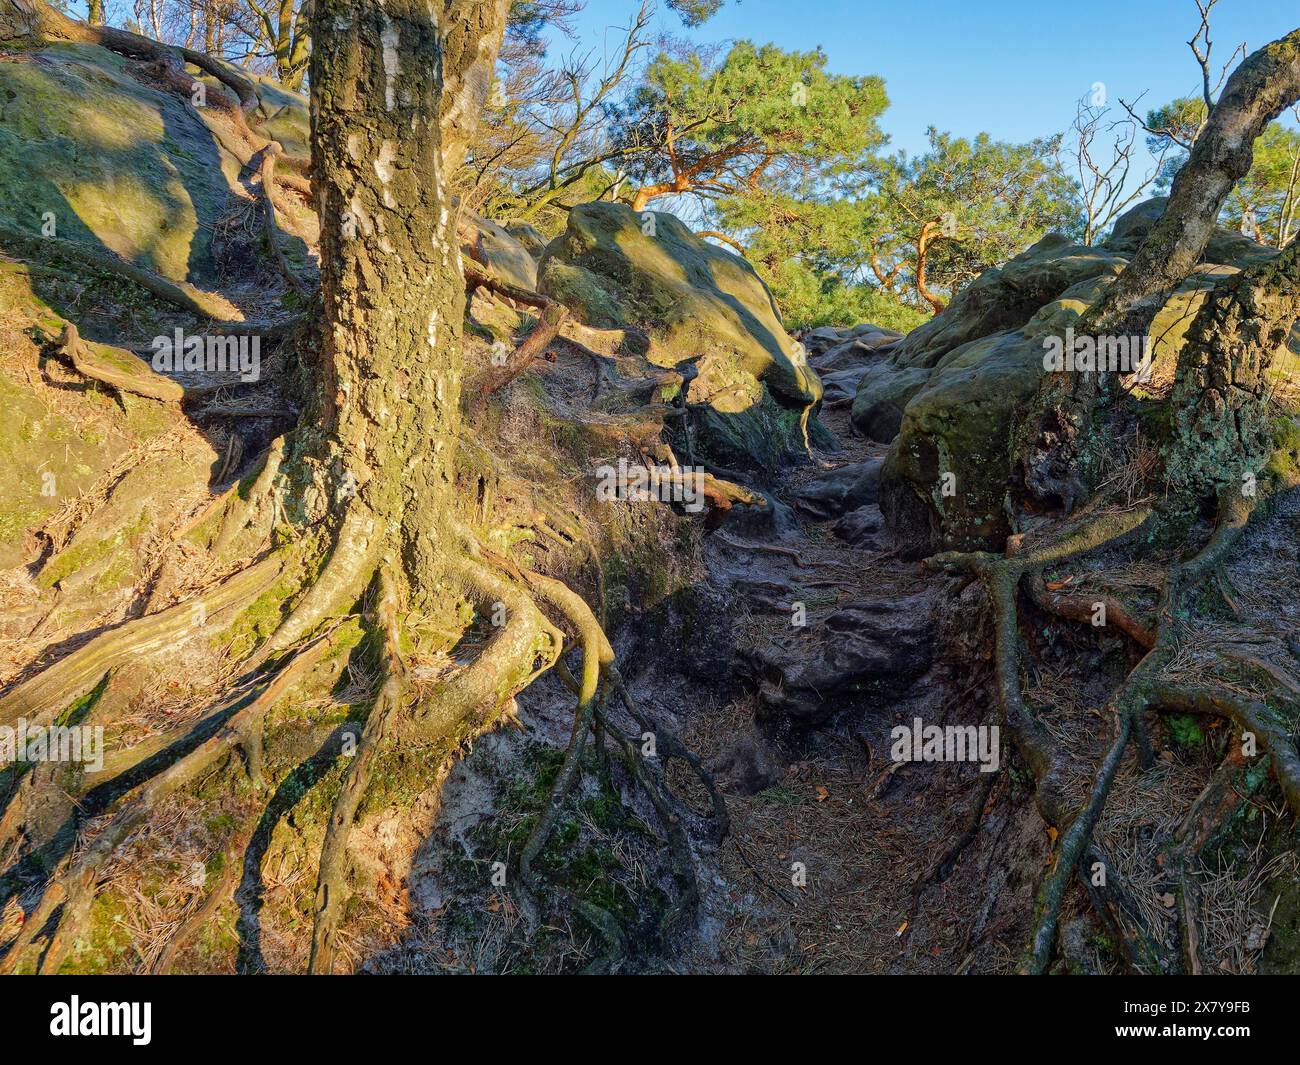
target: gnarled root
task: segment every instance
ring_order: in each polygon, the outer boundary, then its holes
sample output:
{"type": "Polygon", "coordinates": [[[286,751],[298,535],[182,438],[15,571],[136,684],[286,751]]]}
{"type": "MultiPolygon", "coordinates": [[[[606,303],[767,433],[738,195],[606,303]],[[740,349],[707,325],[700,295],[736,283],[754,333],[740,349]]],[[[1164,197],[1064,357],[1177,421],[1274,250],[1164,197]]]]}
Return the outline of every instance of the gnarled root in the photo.
{"type": "MultiPolygon", "coordinates": [[[[635,743],[611,717],[605,705],[609,693],[616,692],[628,713],[640,727],[655,733],[657,752],[666,761],[677,757],[689,765],[704,786],[712,803],[715,841],[720,841],[727,829],[726,805],[699,759],[666,730],[658,729],[636,706],[615,664],[615,655],[602,628],[582,598],[558,580],[533,572],[517,570],[544,602],[559,612],[579,633],[583,654],[582,680],[576,682],[560,665],[561,673],[578,698],[569,746],[544,810],[520,855],[520,877],[526,891],[535,885],[533,865],[547,843],[568,796],[578,780],[588,733],[594,731],[600,744],[605,733],[615,741],[628,772],[646,794],[667,831],[673,874],[679,896],[662,921],[665,934],[698,905],[699,893],[686,829],[657,773],[651,770],[635,743]]],[[[622,951],[622,939],[606,914],[592,912],[593,906],[579,908],[601,933],[615,957],[622,951]]]]}
{"type": "MultiPolygon", "coordinates": [[[[127,262],[110,251],[98,249],[91,245],[55,237],[34,237],[0,224],[0,246],[30,261],[45,262],[55,256],[71,264],[126,278],[162,300],[197,316],[222,322],[229,332],[241,324],[238,320],[239,310],[219,296],[200,290],[185,282],[172,282],[151,271],[127,262]]],[[[257,325],[258,332],[271,332],[267,327],[257,325]]]]}
{"type": "Polygon", "coordinates": [[[1130,714],[1125,712],[1118,716],[1118,733],[1102,764],[1085,808],[1073,821],[1062,839],[1055,866],[1040,888],[1037,907],[1039,919],[1030,947],[1030,953],[1024,968],[1025,973],[1040,974],[1046,971],[1051,958],[1060,906],[1076,865],[1098,819],[1131,733],[1132,721],[1130,714]]]}
{"type": "Polygon", "coordinates": [[[82,341],[75,325],[69,321],[64,327],[60,342],[60,349],[83,376],[107,384],[116,390],[167,403],[178,403],[186,396],[186,390],[180,383],[155,371],[146,363],[123,349],[113,349],[118,362],[129,361],[133,368],[131,373],[98,356],[93,347],[82,341]]]}
{"type": "Polygon", "coordinates": [[[579,632],[583,658],[583,670],[578,692],[578,701],[570,742],[546,807],[520,855],[520,874],[526,888],[533,885],[532,864],[545,845],[562,809],[566,796],[576,781],[586,738],[595,717],[602,675],[614,662],[614,652],[598,622],[583,600],[560,582],[536,573],[524,573],[526,579],[548,604],[559,611],[579,632]]]}
{"type": "Polygon", "coordinates": [[[1174,683],[1166,680],[1152,686],[1152,698],[1161,708],[1184,713],[1223,717],[1233,722],[1245,734],[1253,735],[1271,758],[1272,768],[1288,806],[1300,817],[1300,759],[1285,727],[1266,703],[1216,686],[1174,683]]]}
{"type": "Polygon", "coordinates": [[[283,155],[279,142],[271,141],[263,150],[258,170],[258,197],[260,210],[262,215],[266,242],[279,271],[296,295],[305,299],[308,295],[308,288],[291,268],[280,245],[280,231],[276,218],[276,210],[273,198],[273,191],[276,178],[276,160],[283,155]]]}
{"type": "Polygon", "coordinates": [[[5,971],[13,971],[60,905],[64,908],[37,967],[40,973],[56,973],[84,926],[92,904],[100,870],[118,845],[162,800],[187,785],[243,741],[249,728],[262,720],[266,714],[301,675],[330,646],[330,638],[325,635],[292,656],[286,664],[253,700],[237,710],[219,731],[137,790],[76,860],[46,890],[38,907],[25,924],[23,932],[4,961],[5,971]]]}
{"type": "Polygon", "coordinates": [[[180,639],[190,634],[194,625],[212,621],[243,608],[270,586],[281,571],[281,562],[272,555],[188,601],[110,629],[12,689],[0,699],[0,724],[11,724],[23,716],[33,725],[44,725],[71,702],[89,692],[112,667],[171,648],[180,639]]]}
{"type": "Polygon", "coordinates": [[[225,555],[234,541],[248,526],[266,500],[275,498],[275,482],[283,461],[285,449],[285,437],[279,436],[271,444],[262,467],[250,488],[246,499],[241,499],[236,492],[231,503],[222,516],[222,522],[213,547],[214,552],[219,556],[225,555]]]}
{"type": "MultiPolygon", "coordinates": [[[[1056,862],[1039,888],[1035,930],[1022,966],[1025,972],[1045,973],[1051,961],[1059,912],[1069,884],[1085,856],[1105,862],[1091,836],[1130,740],[1136,742],[1143,768],[1150,764],[1153,756],[1145,725],[1147,711],[1165,709],[1225,717],[1256,737],[1272,757],[1274,770],[1289,807],[1300,812],[1300,759],[1285,729],[1267,704],[1212,684],[1191,685],[1172,682],[1164,672],[1178,650],[1180,620],[1203,581],[1218,573],[1225,557],[1240,538],[1256,510],[1253,500],[1228,490],[1221,498],[1218,524],[1207,542],[1193,558],[1173,568],[1166,579],[1153,625],[1139,619],[1122,602],[1108,600],[1107,617],[1147,652],[1109,702],[1117,733],[1099,766],[1091,792],[1081,809],[1073,807],[1052,785],[1061,767],[1055,744],[1024,703],[1018,663],[1023,646],[1016,614],[1016,589],[1023,585],[1039,607],[1066,618],[1089,620],[1097,597],[1049,590],[1041,576],[1042,567],[1107,544],[1139,528],[1152,513],[1150,507],[1092,518],[1060,540],[1001,557],[985,554],[945,554],[927,561],[931,567],[971,573],[981,578],[994,604],[997,632],[996,662],[1001,701],[1011,736],[1036,777],[1038,805],[1046,820],[1062,832],[1056,862]]],[[[1108,867],[1106,888],[1098,888],[1087,875],[1082,878],[1095,908],[1117,934],[1117,942],[1135,969],[1146,972],[1172,971],[1180,961],[1159,935],[1146,927],[1136,906],[1124,897],[1116,871],[1108,867]]],[[[1199,970],[1194,886],[1184,872],[1190,851],[1180,844],[1171,874],[1177,877],[1183,909],[1183,965],[1192,971],[1199,970]]],[[[1267,669],[1256,670],[1290,691],[1284,679],[1267,669]]]]}
{"type": "Polygon", "coordinates": [[[405,672],[400,653],[394,563],[380,567],[375,621],[381,637],[380,667],[384,679],[338,793],[324,839],[318,875],[315,918],[308,972],[315,974],[331,974],[336,960],[338,923],[347,897],[350,868],[346,846],[376,765],[397,736],[428,744],[448,739],[469,720],[482,725],[484,709],[493,717],[515,692],[528,684],[554,660],[547,656],[540,668],[533,668],[541,646],[549,645],[557,656],[564,637],[537,612],[530,599],[471,556],[452,560],[443,579],[461,587],[474,601],[504,604],[508,620],[472,663],[441,686],[433,696],[411,710],[406,704],[405,672]]]}
{"type": "Polygon", "coordinates": [[[261,649],[258,661],[295,644],[319,625],[340,613],[360,596],[373,575],[383,539],[375,518],[358,500],[354,498],[335,536],[332,551],[321,572],[261,649]]]}
{"type": "Polygon", "coordinates": [[[383,681],[343,780],[327,828],[320,859],[317,884],[315,916],[308,973],[331,973],[335,955],[335,934],[345,898],[347,870],[347,842],[362,798],[368,785],[372,768],[384,741],[391,731],[393,719],[401,711],[405,684],[396,617],[397,595],[390,569],[382,566],[379,572],[379,596],[375,611],[375,620],[382,637],[380,659],[383,681]]]}

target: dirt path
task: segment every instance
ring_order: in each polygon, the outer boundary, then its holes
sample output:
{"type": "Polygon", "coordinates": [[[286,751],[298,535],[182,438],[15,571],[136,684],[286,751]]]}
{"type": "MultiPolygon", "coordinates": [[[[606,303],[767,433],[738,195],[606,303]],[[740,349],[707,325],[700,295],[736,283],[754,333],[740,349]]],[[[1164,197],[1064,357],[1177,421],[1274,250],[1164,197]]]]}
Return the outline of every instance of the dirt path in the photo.
{"type": "MultiPolygon", "coordinates": [[[[898,558],[880,527],[873,475],[887,449],[854,436],[844,406],[823,415],[841,446],[787,472],[770,488],[781,504],[770,528],[725,525],[703,536],[703,573],[691,593],[695,620],[656,614],[614,637],[625,673],[641,708],[673,730],[709,765],[727,799],[732,830],[719,846],[693,837],[701,894],[696,934],[677,937],[659,965],[682,971],[851,972],[1008,971],[1027,932],[1033,882],[1047,857],[1049,841],[1035,817],[1004,801],[1013,785],[1007,774],[994,774],[994,786],[970,764],[893,763],[890,730],[920,717],[926,724],[983,724],[993,719],[978,662],[988,650],[962,641],[956,670],[945,657],[951,588],[898,558]],[[987,798],[981,832],[937,882],[914,894],[914,887],[965,833],[987,798]],[[1001,858],[1008,844],[1025,858],[1022,868],[1001,858]]],[[[450,772],[435,822],[411,872],[410,931],[403,946],[368,963],[374,969],[549,971],[574,967],[598,954],[601,946],[580,921],[539,929],[514,896],[488,884],[489,871],[538,806],[533,786],[569,737],[572,697],[549,676],[519,697],[519,728],[486,735],[450,772]]],[[[600,853],[613,869],[593,870],[625,889],[643,918],[648,898],[669,893],[654,812],[622,790],[636,826],[601,821],[602,793],[588,781],[556,865],[581,872],[583,854],[600,853]]]]}
{"type": "Polygon", "coordinates": [[[844,513],[817,489],[843,471],[879,463],[888,448],[855,436],[843,405],[823,414],[840,443],[839,451],[815,453],[815,464],[795,469],[777,486],[777,494],[791,509],[795,527],[766,543],[798,554],[737,548],[726,533],[712,537],[706,552],[712,583],[737,604],[738,659],[749,664],[757,690],[689,716],[684,738],[718,771],[727,791],[732,833],[716,855],[718,878],[707,903],[717,933],[710,943],[713,965],[750,971],[905,972],[1009,971],[1024,932],[1034,866],[1047,858],[1047,836],[1016,839],[1030,863],[1023,871],[997,866],[990,840],[1026,834],[1019,815],[998,802],[1008,785],[998,777],[990,795],[986,779],[970,765],[897,763],[890,760],[891,728],[920,717],[926,724],[985,724],[994,717],[974,662],[953,670],[943,656],[947,582],[898,559],[883,531],[861,535],[880,523],[879,509],[870,503],[844,513]],[[916,893],[915,886],[966,832],[986,798],[989,811],[976,844],[960,855],[942,881],[916,893]],[[806,625],[795,624],[798,604],[806,608],[806,625]],[[845,541],[858,531],[859,547],[845,541]]]}

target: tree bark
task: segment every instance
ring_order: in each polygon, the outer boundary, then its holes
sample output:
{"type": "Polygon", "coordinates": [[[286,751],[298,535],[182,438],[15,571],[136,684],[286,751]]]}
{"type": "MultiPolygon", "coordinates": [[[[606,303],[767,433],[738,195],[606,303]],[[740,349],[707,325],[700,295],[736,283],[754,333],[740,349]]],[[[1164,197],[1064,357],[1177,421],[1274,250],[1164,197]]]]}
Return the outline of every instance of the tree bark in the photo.
{"type": "MultiPolygon", "coordinates": [[[[1300,97],[1300,33],[1299,29],[1251,54],[1230,76],[1186,162],[1174,180],[1166,210],[1121,274],[1075,330],[1076,335],[1145,338],[1155,315],[1168,297],[1191,272],[1205,250],[1227,196],[1252,165],[1254,141],[1271,121],[1300,97]]],[[[1092,373],[1048,374],[1039,392],[1016,447],[1024,500],[1037,508],[1071,510],[1086,498],[1095,464],[1082,453],[1096,435],[1092,430],[1092,414],[1112,378],[1092,373]]]]}
{"type": "Polygon", "coordinates": [[[1267,460],[1274,444],[1267,411],[1271,390],[1268,373],[1300,316],[1300,243],[1292,242],[1277,259],[1235,276],[1215,287],[1190,328],[1178,364],[1170,406],[1173,417],[1173,433],[1166,450],[1166,471],[1171,488],[1191,501],[1218,496],[1222,490],[1247,491],[1249,482],[1267,460]]]}
{"type": "Polygon", "coordinates": [[[449,181],[475,125],[504,27],[505,1],[450,0],[435,11],[416,0],[317,0],[312,27],[313,168],[321,225],[321,286],[324,305],[323,359],[326,432],[333,442],[333,471],[345,496],[355,486],[355,500],[382,529],[397,536],[408,574],[436,575],[446,538],[460,415],[462,380],[461,338],[465,295],[449,181]]]}
{"type": "Polygon", "coordinates": [[[927,275],[928,252],[934,241],[943,237],[940,221],[927,221],[923,226],[917,240],[917,261],[915,279],[917,292],[929,305],[934,315],[942,312],[946,305],[944,300],[928,288],[927,275]]]}
{"type": "Polygon", "coordinates": [[[44,0],[0,0],[0,41],[5,41],[31,37],[45,36],[53,13],[44,0]]]}

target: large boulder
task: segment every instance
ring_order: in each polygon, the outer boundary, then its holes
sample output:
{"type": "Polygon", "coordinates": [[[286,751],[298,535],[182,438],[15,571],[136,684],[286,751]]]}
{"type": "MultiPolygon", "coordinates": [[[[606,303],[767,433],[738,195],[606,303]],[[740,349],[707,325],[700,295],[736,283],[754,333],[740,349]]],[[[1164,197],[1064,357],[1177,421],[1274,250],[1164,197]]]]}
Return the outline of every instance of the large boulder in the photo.
{"type": "MultiPolygon", "coordinates": [[[[1131,257],[1163,214],[1168,202],[1166,197],[1153,197],[1130,209],[1116,220],[1103,246],[1131,257]]],[[[1222,227],[1215,227],[1201,259],[1206,263],[1228,263],[1240,268],[1267,260],[1277,253],[1275,249],[1259,243],[1241,233],[1222,227]]]]}
{"type": "Polygon", "coordinates": [[[901,368],[885,363],[868,369],[860,381],[851,409],[851,419],[857,430],[870,439],[882,443],[889,443],[897,436],[902,423],[903,411],[914,396],[925,387],[933,371],[923,366],[901,368]]]}
{"type": "Polygon", "coordinates": [[[510,222],[505,227],[508,234],[521,244],[528,253],[536,260],[540,260],[545,251],[548,242],[546,237],[530,223],[524,222],[510,222]]]}
{"type": "Polygon", "coordinates": [[[893,352],[892,361],[899,366],[934,367],[947,353],[970,341],[1022,325],[1039,309],[1078,282],[1099,275],[1117,276],[1127,260],[1111,250],[1074,244],[1060,234],[1049,234],[1023,253],[1001,266],[986,271],[956,296],[944,311],[910,333],[893,352]]]}
{"type": "Polygon", "coordinates": [[[462,209],[459,222],[459,237],[462,255],[476,263],[496,280],[529,290],[536,290],[538,286],[537,263],[524,245],[503,227],[466,209],[462,209]]]}
{"type": "Polygon", "coordinates": [[[1010,531],[1003,506],[1009,474],[1009,416],[1033,395],[1042,374],[1043,347],[1040,340],[1026,338],[1020,330],[1009,330],[970,342],[957,350],[958,358],[941,370],[906,404],[898,437],[887,456],[880,484],[880,503],[888,528],[909,555],[925,555],[937,550],[999,545],[1010,531]]]}
{"type": "Polygon", "coordinates": [[[240,168],[204,123],[222,121],[218,108],[196,109],[186,99],[153,85],[131,60],[89,44],[50,43],[0,65],[0,226],[33,237],[52,236],[112,251],[131,263],[172,279],[211,283],[217,274],[212,251],[214,234],[231,201],[240,168]]]}
{"type": "Polygon", "coordinates": [[[696,236],[675,216],[662,212],[635,212],[622,203],[596,202],[572,208],[565,232],[548,246],[538,274],[542,292],[565,303],[589,325],[600,327],[641,326],[652,337],[654,358],[667,366],[701,355],[700,378],[707,378],[711,366],[720,363],[751,374],[776,395],[796,405],[809,405],[821,397],[818,376],[808,367],[804,351],[786,332],[771,294],[747,260],[696,236]]]}
{"type": "MultiPolygon", "coordinates": [[[[1049,237],[1001,268],[985,272],[940,315],[905,338],[890,363],[873,368],[861,381],[852,414],[858,430],[880,441],[894,440],[881,474],[880,505],[889,530],[906,554],[917,557],[939,550],[1002,549],[1011,530],[1006,499],[1012,471],[1011,439],[1015,425],[1037,390],[1044,372],[1045,338],[1065,335],[1113,282],[1164,206],[1143,204],[1119,220],[1110,239],[1101,247],[1087,248],[1049,237]]],[[[1165,303],[1148,330],[1153,360],[1150,380],[1133,386],[1138,398],[1159,400],[1168,394],[1185,335],[1210,290],[1220,280],[1277,252],[1222,229],[1211,243],[1211,251],[1233,256],[1227,263],[1204,262],[1165,303]]]]}
{"type": "Polygon", "coordinates": [[[821,381],[808,364],[804,348],[786,333],[770,291],[745,259],[695,236],[680,220],[664,212],[635,212],[625,205],[599,201],[571,209],[566,230],[548,245],[539,268],[539,289],[564,304],[586,325],[607,328],[634,327],[649,337],[648,359],[666,367],[694,359],[697,372],[685,397],[702,435],[701,443],[719,463],[768,464],[776,454],[799,447],[807,412],[822,399],[821,381]]]}

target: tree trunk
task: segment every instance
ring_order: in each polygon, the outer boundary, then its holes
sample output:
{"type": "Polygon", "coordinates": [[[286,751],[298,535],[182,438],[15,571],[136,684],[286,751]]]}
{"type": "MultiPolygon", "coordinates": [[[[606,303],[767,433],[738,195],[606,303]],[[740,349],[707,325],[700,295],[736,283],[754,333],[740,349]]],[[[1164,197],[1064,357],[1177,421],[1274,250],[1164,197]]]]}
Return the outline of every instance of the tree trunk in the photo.
{"type": "Polygon", "coordinates": [[[1173,415],[1173,433],[1166,450],[1166,471],[1171,488],[1194,504],[1199,499],[1216,497],[1225,489],[1252,493],[1253,477],[1268,459],[1274,443],[1267,413],[1271,387],[1268,375],[1277,353],[1283,349],[1300,313],[1300,243],[1294,242],[1276,259],[1219,283],[1191,326],[1180,354],[1170,408],[1173,415]]]}
{"type": "Polygon", "coordinates": [[[694,186],[688,177],[679,177],[670,182],[659,183],[641,187],[635,194],[632,203],[632,209],[637,212],[645,210],[650,202],[666,195],[687,192],[694,186]]]}
{"type": "Polygon", "coordinates": [[[461,338],[465,297],[449,183],[482,106],[474,106],[484,69],[490,74],[504,24],[504,1],[456,0],[443,6],[440,20],[423,3],[368,0],[317,0],[312,27],[313,164],[321,225],[321,284],[324,307],[323,363],[328,432],[337,450],[332,457],[339,490],[376,522],[376,527],[395,535],[407,573],[421,579],[438,573],[446,538],[460,415],[462,379],[461,338]]]}
{"type": "Polygon", "coordinates": [[[937,314],[943,311],[946,305],[944,300],[929,289],[927,279],[928,251],[935,240],[942,237],[941,223],[929,220],[923,226],[917,240],[917,261],[915,279],[917,292],[931,307],[932,313],[937,314]]]}
{"type": "MultiPolygon", "coordinates": [[[[1227,196],[1252,165],[1254,141],[1265,127],[1300,96],[1300,28],[1249,56],[1231,75],[1172,187],[1167,208],[1125,269],[1075,330],[1076,335],[1144,338],[1158,310],[1201,258],[1227,196]]],[[[1084,454],[1085,447],[1102,444],[1092,429],[1094,409],[1116,374],[1073,373],[1047,375],[1027,419],[1016,449],[1025,500],[1039,508],[1071,510],[1087,497],[1097,464],[1084,454]]]]}
{"type": "Polygon", "coordinates": [[[37,36],[43,36],[46,32],[47,17],[52,14],[44,0],[0,0],[0,41],[4,41],[37,36]]]}

